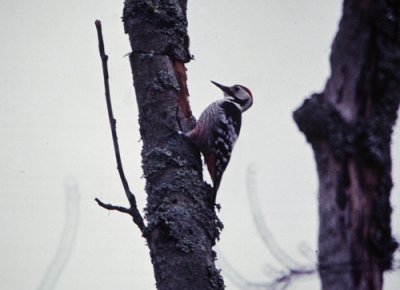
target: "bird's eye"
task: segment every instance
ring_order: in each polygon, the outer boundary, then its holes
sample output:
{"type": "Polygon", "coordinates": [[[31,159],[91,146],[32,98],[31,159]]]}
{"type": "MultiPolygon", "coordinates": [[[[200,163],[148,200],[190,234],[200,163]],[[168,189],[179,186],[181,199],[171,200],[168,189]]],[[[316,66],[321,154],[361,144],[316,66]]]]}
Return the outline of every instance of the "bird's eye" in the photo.
{"type": "Polygon", "coordinates": [[[234,89],[235,92],[237,92],[241,89],[240,88],[239,86],[235,86],[234,89]]]}

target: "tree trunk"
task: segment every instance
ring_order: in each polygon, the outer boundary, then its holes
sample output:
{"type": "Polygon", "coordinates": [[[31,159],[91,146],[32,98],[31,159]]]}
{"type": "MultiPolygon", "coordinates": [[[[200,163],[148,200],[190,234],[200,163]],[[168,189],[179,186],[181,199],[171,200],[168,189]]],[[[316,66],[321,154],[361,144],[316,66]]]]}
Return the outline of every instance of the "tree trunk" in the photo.
{"type": "Polygon", "coordinates": [[[123,18],[125,30],[129,35],[132,51],[130,59],[139,113],[140,131],[143,143],[142,154],[142,164],[146,181],[147,203],[146,212],[147,226],[144,235],[148,243],[158,289],[224,289],[223,280],[215,266],[215,253],[212,249],[222,226],[209,202],[211,187],[202,180],[202,166],[199,152],[178,134],[177,117],[185,130],[194,126],[189,104],[186,83],[185,63],[190,61],[191,57],[188,50],[189,38],[187,34],[186,0],[125,0],[123,18]]]}
{"type": "Polygon", "coordinates": [[[345,0],[339,30],[333,43],[331,57],[331,76],[322,93],[312,95],[294,114],[295,121],[313,147],[319,178],[319,270],[323,289],[383,289],[383,271],[391,268],[393,253],[398,245],[392,236],[390,220],[391,216],[390,193],[392,187],[391,170],[391,153],[390,148],[392,129],[396,120],[400,97],[400,2],[392,0],[345,0]]]}

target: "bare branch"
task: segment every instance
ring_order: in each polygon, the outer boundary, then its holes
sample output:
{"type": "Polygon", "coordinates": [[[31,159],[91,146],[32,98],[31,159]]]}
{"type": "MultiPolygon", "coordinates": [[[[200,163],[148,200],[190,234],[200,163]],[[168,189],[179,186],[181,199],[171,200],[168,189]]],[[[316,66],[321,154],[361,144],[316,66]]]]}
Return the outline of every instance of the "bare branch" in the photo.
{"type": "Polygon", "coordinates": [[[95,200],[98,204],[100,206],[108,210],[114,210],[131,215],[131,213],[130,209],[121,206],[117,206],[110,204],[106,204],[102,202],[102,201],[97,198],[95,198],[95,200]]]}
{"type": "Polygon", "coordinates": [[[112,107],[109,84],[109,79],[108,68],[107,63],[108,57],[105,52],[103,37],[102,32],[101,21],[96,19],[95,23],[97,31],[99,46],[99,50],[100,56],[102,63],[105,93],[108,114],[112,135],[115,154],[117,164],[117,168],[125,193],[130,205],[129,209],[123,207],[110,205],[111,204],[105,204],[96,198],[96,202],[101,206],[107,209],[112,210],[116,210],[122,212],[127,213],[132,216],[134,222],[139,228],[143,232],[145,225],[142,217],[137,207],[135,195],[130,191],[129,185],[125,176],[122,164],[119,147],[118,139],[116,129],[116,120],[114,117],[112,107]]]}

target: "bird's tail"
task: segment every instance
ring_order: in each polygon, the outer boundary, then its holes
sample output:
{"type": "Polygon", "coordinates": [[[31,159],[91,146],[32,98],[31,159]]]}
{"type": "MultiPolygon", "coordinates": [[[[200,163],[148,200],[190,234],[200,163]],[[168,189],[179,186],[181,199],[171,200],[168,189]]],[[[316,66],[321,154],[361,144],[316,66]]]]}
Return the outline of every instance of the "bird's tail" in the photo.
{"type": "Polygon", "coordinates": [[[217,182],[216,180],[213,185],[212,192],[212,205],[215,205],[216,203],[216,199],[217,193],[220,183],[220,181],[217,182]]]}
{"type": "Polygon", "coordinates": [[[204,154],[204,160],[210,174],[211,180],[212,178],[213,186],[211,195],[211,199],[212,205],[214,205],[216,200],[216,195],[219,187],[220,181],[217,177],[216,175],[215,166],[215,155],[211,153],[207,154],[204,154]]]}

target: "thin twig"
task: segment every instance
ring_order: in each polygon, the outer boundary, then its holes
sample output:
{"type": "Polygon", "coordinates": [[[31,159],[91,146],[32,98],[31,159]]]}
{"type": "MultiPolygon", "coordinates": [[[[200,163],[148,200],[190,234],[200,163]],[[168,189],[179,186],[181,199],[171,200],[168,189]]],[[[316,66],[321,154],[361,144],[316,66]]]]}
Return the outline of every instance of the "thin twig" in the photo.
{"type": "Polygon", "coordinates": [[[102,32],[101,21],[96,19],[95,23],[97,31],[99,46],[99,50],[100,56],[102,63],[105,93],[109,121],[111,129],[114,148],[117,165],[117,168],[125,193],[130,205],[129,209],[122,207],[103,203],[99,199],[95,199],[98,204],[104,208],[111,210],[116,210],[122,212],[127,213],[132,216],[134,222],[139,228],[143,233],[145,226],[143,219],[137,207],[135,195],[131,191],[124,173],[120,153],[117,134],[116,129],[116,119],[114,118],[111,101],[109,85],[109,79],[108,68],[107,63],[108,57],[105,52],[102,32]]]}
{"type": "Polygon", "coordinates": [[[113,204],[106,204],[101,201],[97,198],[95,198],[95,200],[98,204],[100,206],[108,210],[114,210],[131,215],[131,210],[125,207],[112,205],[113,204]]]}

